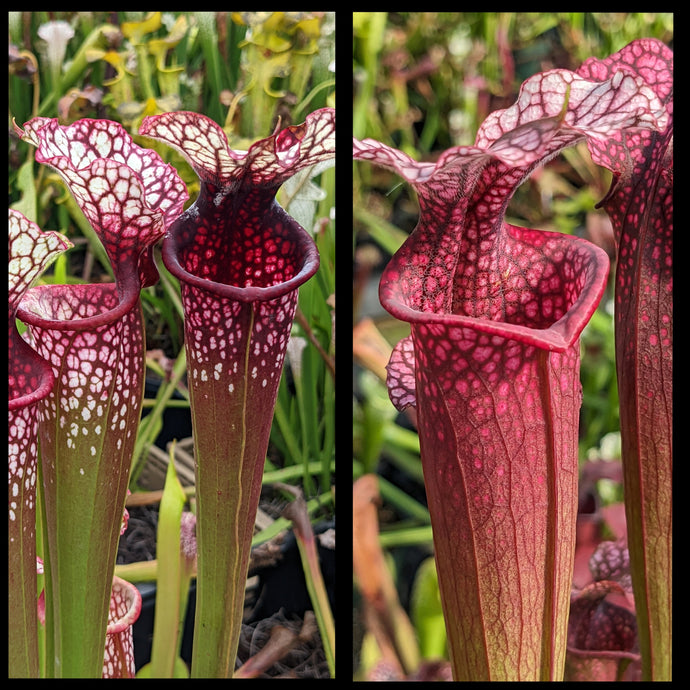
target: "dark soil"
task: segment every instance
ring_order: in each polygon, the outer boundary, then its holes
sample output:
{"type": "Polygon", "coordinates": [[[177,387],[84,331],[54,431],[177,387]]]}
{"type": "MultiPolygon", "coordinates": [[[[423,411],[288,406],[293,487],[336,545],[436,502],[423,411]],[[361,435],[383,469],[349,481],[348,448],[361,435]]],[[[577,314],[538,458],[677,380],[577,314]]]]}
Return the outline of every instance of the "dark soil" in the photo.
{"type": "MultiPolygon", "coordinates": [[[[249,586],[246,593],[244,622],[238,652],[238,666],[266,645],[275,626],[281,626],[298,634],[304,625],[306,612],[311,609],[294,535],[290,532],[260,552],[253,551],[253,561],[257,564],[250,572],[249,586]]],[[[156,535],[158,516],[158,505],[130,507],[127,531],[121,536],[117,559],[118,564],[152,560],[156,558],[156,535]]],[[[330,678],[329,670],[317,627],[308,639],[300,639],[290,651],[259,677],[330,678]]],[[[153,625],[153,607],[155,593],[153,585],[145,583],[139,587],[144,601],[140,618],[134,627],[135,662],[138,669],[150,660],[150,649],[153,625]]],[[[333,608],[335,567],[334,550],[320,548],[321,565],[333,608]]],[[[190,598],[182,647],[182,656],[189,666],[191,660],[195,591],[194,586],[190,598]]],[[[261,505],[265,509],[271,510],[271,505],[261,505]]]]}

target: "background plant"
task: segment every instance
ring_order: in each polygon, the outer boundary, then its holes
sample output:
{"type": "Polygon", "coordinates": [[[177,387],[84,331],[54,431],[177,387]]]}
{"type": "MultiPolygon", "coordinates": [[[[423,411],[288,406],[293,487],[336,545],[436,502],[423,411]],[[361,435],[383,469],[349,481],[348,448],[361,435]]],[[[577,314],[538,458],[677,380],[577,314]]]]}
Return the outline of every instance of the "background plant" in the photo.
{"type": "MultiPolygon", "coordinates": [[[[513,103],[519,84],[530,74],[554,67],[576,68],[589,55],[604,57],[636,38],[652,35],[672,44],[672,16],[647,14],[555,13],[551,15],[467,13],[355,13],[353,42],[355,62],[354,133],[357,138],[371,137],[404,150],[418,160],[433,160],[436,152],[457,144],[472,144],[478,127],[489,112],[513,103]]],[[[381,543],[389,547],[399,568],[411,550],[391,547],[412,543],[425,545],[429,539],[413,421],[391,413],[381,378],[386,348],[406,333],[405,327],[386,318],[377,309],[376,291],[378,272],[418,220],[416,202],[395,176],[366,166],[354,166],[355,260],[355,356],[368,367],[356,375],[354,406],[355,477],[366,471],[378,470],[387,523],[382,526],[381,543]],[[382,428],[375,429],[374,418],[386,420],[382,428]]],[[[610,175],[593,164],[582,144],[555,159],[518,190],[509,207],[507,220],[518,225],[571,232],[589,238],[615,256],[609,221],[592,207],[608,190],[610,175]]],[[[582,377],[584,400],[581,416],[580,454],[584,471],[585,461],[608,435],[618,433],[618,408],[613,347],[611,289],[583,334],[582,377]]],[[[594,481],[596,504],[621,501],[620,482],[594,481]]],[[[399,592],[406,599],[410,584],[398,579],[399,592]]]]}
{"type": "MultiPolygon", "coordinates": [[[[309,112],[334,102],[334,13],[274,13],[12,12],[9,18],[10,55],[9,114],[21,125],[35,115],[58,117],[63,125],[85,116],[120,121],[133,135],[145,115],[184,109],[206,113],[224,127],[233,148],[244,150],[255,140],[269,135],[275,127],[301,123],[309,112]]],[[[314,231],[321,256],[321,268],[305,295],[301,295],[294,335],[306,343],[300,358],[291,358],[283,379],[266,470],[286,472],[280,477],[302,485],[308,498],[320,496],[319,507],[312,506],[313,519],[332,513],[331,486],[334,467],[334,240],[335,170],[323,168],[280,190],[279,202],[310,231],[314,231]]],[[[110,265],[97,238],[58,176],[34,163],[31,147],[10,136],[8,165],[10,204],[47,228],[60,229],[76,247],[56,264],[44,282],[67,283],[97,282],[110,273],[110,265]]],[[[147,375],[162,382],[156,397],[143,402],[152,411],[140,424],[130,487],[137,491],[137,480],[149,448],[159,433],[165,408],[188,405],[179,286],[156,256],[162,280],[142,293],[147,330],[147,375]]],[[[182,158],[163,145],[156,150],[175,166],[188,187],[191,204],[198,191],[198,180],[182,158]]],[[[135,138],[138,144],[152,146],[152,141],[135,138]]],[[[274,532],[269,532],[256,540],[268,539],[274,532]]]]}

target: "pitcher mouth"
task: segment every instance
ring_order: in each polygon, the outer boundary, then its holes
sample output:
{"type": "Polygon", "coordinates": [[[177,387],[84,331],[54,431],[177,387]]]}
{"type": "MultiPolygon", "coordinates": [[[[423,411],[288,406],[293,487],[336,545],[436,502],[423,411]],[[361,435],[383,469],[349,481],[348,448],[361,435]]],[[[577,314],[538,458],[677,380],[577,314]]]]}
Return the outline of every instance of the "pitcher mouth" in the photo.
{"type": "MultiPolygon", "coordinates": [[[[557,293],[540,293],[536,283],[530,287],[506,287],[506,294],[510,291],[515,293],[510,314],[505,309],[502,316],[494,309],[491,316],[462,313],[460,304],[452,308],[434,310],[422,307],[424,298],[419,280],[415,278],[415,286],[406,290],[400,285],[405,283],[407,266],[402,254],[395,255],[383,273],[379,288],[379,298],[385,309],[398,319],[414,325],[439,325],[447,327],[468,327],[484,333],[520,341],[549,351],[561,352],[570,347],[578,338],[604,293],[608,271],[608,257],[603,250],[579,238],[570,237],[568,243],[579,263],[577,279],[569,278],[557,293]],[[548,299],[552,302],[550,310],[543,309],[548,299]],[[519,295],[520,289],[529,299],[523,300],[519,295]]],[[[451,304],[449,291],[454,290],[451,283],[442,294],[444,304],[451,304]]],[[[562,242],[564,238],[563,234],[539,231],[540,237],[552,236],[562,242]]],[[[485,293],[480,298],[489,301],[485,293]]],[[[543,276],[537,276],[538,282],[543,276]]]]}
{"type": "Polygon", "coordinates": [[[468,328],[490,335],[522,342],[543,349],[556,352],[562,352],[568,349],[579,335],[579,331],[574,337],[568,337],[568,314],[546,328],[534,328],[523,325],[450,313],[435,313],[419,311],[404,304],[398,300],[381,296],[381,301],[386,310],[400,320],[408,322],[413,326],[442,326],[448,329],[457,328],[468,328]]]}
{"type": "MultiPolygon", "coordinates": [[[[119,294],[117,284],[113,283],[61,286],[50,285],[36,286],[30,289],[20,304],[17,315],[27,325],[45,329],[80,332],[89,331],[105,326],[116,323],[132,310],[137,305],[139,298],[139,290],[125,290],[123,295],[119,294]],[[51,303],[55,298],[55,288],[66,288],[71,291],[86,292],[90,294],[98,293],[114,297],[118,300],[116,305],[89,316],[82,317],[75,313],[70,314],[66,313],[60,318],[51,318],[41,315],[53,311],[51,303]],[[42,306],[46,307],[45,311],[42,306]]],[[[75,303],[80,306],[83,304],[80,298],[75,298],[75,303]]],[[[93,305],[98,308],[100,304],[93,305]]]]}
{"type": "Polygon", "coordinates": [[[164,264],[173,275],[185,284],[226,298],[242,302],[270,301],[281,297],[297,289],[317,272],[320,261],[317,247],[307,232],[283,211],[284,216],[289,219],[294,228],[297,259],[294,263],[295,273],[291,278],[263,287],[252,285],[243,286],[235,284],[220,282],[192,273],[184,267],[181,261],[182,248],[180,246],[178,237],[175,233],[175,225],[163,241],[162,254],[164,264]]]}
{"type": "Polygon", "coordinates": [[[469,328],[490,335],[518,341],[554,352],[564,352],[577,340],[588,320],[578,316],[589,301],[599,300],[606,286],[602,286],[601,290],[596,295],[580,296],[566,314],[546,327],[532,327],[526,325],[469,316],[447,312],[436,313],[418,310],[402,302],[395,296],[380,293],[381,302],[385,309],[398,319],[409,323],[413,326],[442,326],[448,329],[457,328],[469,328]]]}

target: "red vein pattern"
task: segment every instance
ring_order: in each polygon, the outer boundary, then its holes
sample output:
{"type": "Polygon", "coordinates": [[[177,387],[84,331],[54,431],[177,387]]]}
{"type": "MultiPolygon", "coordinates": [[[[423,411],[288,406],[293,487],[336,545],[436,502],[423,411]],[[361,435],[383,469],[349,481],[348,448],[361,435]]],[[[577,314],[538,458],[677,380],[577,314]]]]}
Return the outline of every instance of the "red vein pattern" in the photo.
{"type": "Polygon", "coordinates": [[[16,326],[15,317],[20,301],[31,284],[57,255],[72,246],[68,240],[57,233],[43,231],[17,211],[9,210],[9,301],[8,390],[9,405],[8,444],[8,490],[9,510],[8,521],[9,653],[10,677],[38,677],[37,619],[36,596],[36,547],[35,538],[38,425],[38,402],[51,392],[54,381],[52,369],[20,335],[16,326]]]}
{"type": "Polygon", "coordinates": [[[616,358],[618,376],[627,525],[644,673],[648,680],[671,680],[672,544],[672,421],[673,368],[672,364],[673,286],[673,53],[659,41],[648,39],[633,43],[605,60],[588,60],[577,72],[589,79],[606,79],[612,74],[638,74],[662,102],[668,123],[664,129],[621,132],[593,148],[593,159],[613,172],[612,188],[601,204],[612,219],[618,250],[615,297],[616,358]]]}
{"type": "Polygon", "coordinates": [[[415,188],[420,206],[419,224],[385,269],[380,286],[381,303],[393,315],[412,324],[410,340],[398,344],[389,365],[389,392],[397,407],[416,404],[423,464],[454,678],[458,680],[556,680],[563,676],[577,506],[577,429],[581,395],[579,379],[579,336],[602,296],[608,273],[608,259],[602,250],[576,237],[514,227],[502,219],[513,192],[536,166],[583,138],[595,149],[623,128],[664,128],[668,114],[653,90],[637,75],[625,72],[594,81],[564,70],[553,70],[526,80],[513,107],[491,114],[479,130],[474,146],[449,149],[435,164],[421,163],[373,140],[354,141],[354,157],[392,169],[415,188]]]}
{"type": "Polygon", "coordinates": [[[47,525],[47,569],[57,586],[53,594],[56,643],[61,653],[59,672],[74,677],[100,677],[109,597],[144,384],[144,332],[139,295],[141,287],[152,283],[159,277],[151,257],[151,246],[161,238],[170,222],[179,215],[187,198],[186,188],[172,167],[165,164],[155,152],[137,146],[119,123],[101,120],[80,120],[65,128],[46,118],[35,118],[17,132],[36,147],[36,159],[58,171],[104,245],[113,266],[116,284],[38,286],[28,290],[18,310],[41,356],[51,364],[57,385],[40,406],[40,436],[47,525]]]}
{"type": "Polygon", "coordinates": [[[24,130],[17,128],[22,138],[37,147],[36,160],[55,169],[62,177],[103,244],[115,271],[118,282],[129,285],[139,270],[142,278],[141,287],[153,284],[158,277],[150,255],[150,247],[161,238],[166,228],[180,213],[188,197],[186,187],[172,166],[164,164],[156,152],[138,147],[120,124],[113,121],[82,119],[67,127],[60,126],[55,119],[35,118],[24,125],[24,130]]]}
{"type": "Polygon", "coordinates": [[[163,259],[170,272],[180,279],[185,315],[185,339],[194,425],[198,511],[197,533],[199,553],[197,615],[192,672],[195,676],[225,676],[233,674],[249,551],[278,386],[297,301],[297,288],[317,271],[319,258],[313,239],[277,203],[275,196],[282,183],[300,170],[333,157],[335,112],[327,108],[309,114],[304,124],[290,127],[253,144],[245,154],[230,150],[224,131],[210,119],[194,113],[170,113],[144,119],[139,134],[164,141],[185,156],[202,181],[198,199],[173,225],[163,244],[163,259]]]}

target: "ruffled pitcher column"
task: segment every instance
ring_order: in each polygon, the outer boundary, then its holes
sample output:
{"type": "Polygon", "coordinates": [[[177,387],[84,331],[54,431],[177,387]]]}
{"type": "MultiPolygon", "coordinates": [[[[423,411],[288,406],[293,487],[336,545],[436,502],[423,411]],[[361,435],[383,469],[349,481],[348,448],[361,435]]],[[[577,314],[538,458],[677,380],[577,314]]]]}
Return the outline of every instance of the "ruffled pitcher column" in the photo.
{"type": "Polygon", "coordinates": [[[672,668],[672,593],[673,369],[673,52],[658,40],[646,39],[636,41],[604,60],[589,59],[577,72],[588,79],[604,79],[619,71],[640,75],[662,102],[668,116],[666,127],[660,131],[622,132],[620,136],[599,143],[592,151],[593,160],[614,172],[611,189],[601,204],[612,219],[618,252],[615,299],[616,362],[619,391],[626,519],[643,674],[645,680],[670,681],[672,668]]]}
{"type": "Polygon", "coordinates": [[[201,179],[200,196],[172,227],[163,244],[163,260],[170,271],[180,280],[185,316],[185,335],[195,446],[198,560],[198,587],[192,677],[229,677],[233,674],[240,630],[249,553],[278,386],[297,301],[297,288],[317,271],[319,260],[313,238],[278,205],[275,195],[282,183],[298,171],[334,156],[334,110],[325,108],[309,115],[303,125],[289,127],[253,144],[245,154],[230,149],[223,130],[211,120],[195,113],[171,113],[144,119],[139,134],[161,140],[183,153],[201,179]]]}
{"type": "Polygon", "coordinates": [[[381,303],[392,315],[411,324],[411,335],[396,346],[388,367],[388,391],[398,409],[416,405],[423,467],[454,680],[559,680],[563,677],[577,510],[579,383],[579,336],[605,291],[609,261],[604,251],[572,235],[513,227],[504,221],[505,210],[515,190],[539,164],[580,139],[600,143],[627,128],[663,129],[668,118],[661,102],[640,76],[624,72],[599,80],[587,80],[567,70],[552,70],[524,82],[515,106],[491,114],[481,127],[474,146],[447,150],[436,163],[418,163],[405,154],[372,140],[354,141],[354,157],[390,168],[416,189],[420,208],[420,222],[383,272],[380,288],[381,303]]]}
{"type": "Polygon", "coordinates": [[[8,585],[9,593],[8,668],[10,677],[39,677],[39,659],[37,642],[36,523],[36,504],[38,424],[38,403],[50,393],[55,381],[51,366],[20,336],[15,323],[15,315],[21,299],[31,284],[57,255],[73,245],[58,233],[42,231],[18,211],[9,210],[9,316],[8,383],[9,432],[8,447],[8,493],[9,505],[8,528],[8,585]]]}
{"type": "Polygon", "coordinates": [[[115,559],[144,387],[144,329],[139,295],[141,287],[152,284],[158,278],[151,256],[151,247],[163,234],[168,224],[180,214],[188,192],[172,167],[165,165],[155,152],[137,147],[120,124],[105,120],[80,120],[66,128],[48,118],[35,118],[17,132],[36,147],[36,160],[57,170],[101,240],[113,267],[116,283],[36,286],[27,291],[17,313],[28,326],[37,351],[52,365],[56,388],[40,403],[40,431],[45,533],[46,611],[46,676],[51,677],[101,677],[115,559]]]}

